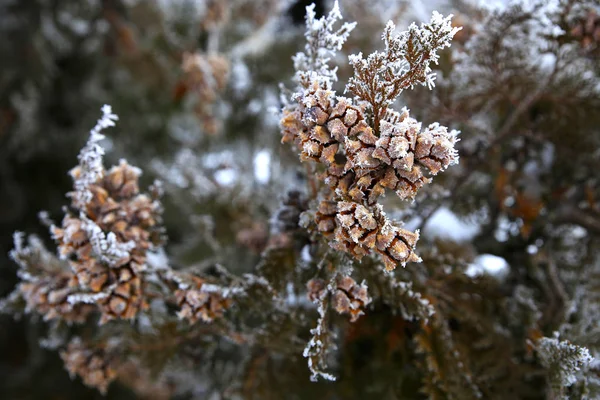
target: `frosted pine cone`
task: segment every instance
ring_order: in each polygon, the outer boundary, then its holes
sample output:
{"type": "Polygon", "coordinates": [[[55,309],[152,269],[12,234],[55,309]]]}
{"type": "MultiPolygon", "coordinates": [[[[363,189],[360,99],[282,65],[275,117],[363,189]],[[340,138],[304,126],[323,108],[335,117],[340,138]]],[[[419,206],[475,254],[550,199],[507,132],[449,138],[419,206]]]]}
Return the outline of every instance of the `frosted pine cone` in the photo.
{"type": "Polygon", "coordinates": [[[114,364],[114,358],[104,349],[94,349],[86,347],[81,341],[76,339],[70,342],[66,350],[62,351],[60,355],[64,363],[67,370],[72,378],[76,375],[80,376],[85,385],[91,387],[98,389],[102,394],[106,394],[107,389],[109,385],[116,377],[116,372],[114,364]]]}
{"type": "Polygon", "coordinates": [[[398,263],[404,265],[408,262],[418,262],[422,260],[413,252],[419,237],[419,234],[394,226],[381,212],[379,206],[369,207],[353,202],[342,201],[338,202],[326,200],[319,203],[319,209],[315,217],[319,232],[328,237],[334,235],[335,241],[330,245],[335,249],[346,252],[360,260],[364,256],[374,251],[381,254],[387,270],[393,270],[398,263]]]}
{"type": "Polygon", "coordinates": [[[26,302],[26,312],[35,311],[43,316],[45,320],[59,319],[71,323],[83,323],[86,319],[88,315],[94,311],[94,306],[87,304],[71,304],[68,300],[68,296],[73,293],[72,280],[72,274],[65,272],[66,273],[45,276],[41,278],[26,282],[20,283],[18,289],[26,302]]]}
{"type": "Polygon", "coordinates": [[[182,289],[175,292],[176,298],[180,310],[177,314],[180,319],[186,319],[193,324],[199,320],[208,323],[213,321],[213,320],[222,316],[224,311],[231,306],[231,299],[225,297],[222,288],[215,285],[204,283],[200,283],[198,289],[182,289]]]}
{"type": "Polygon", "coordinates": [[[336,221],[337,207],[337,202],[328,200],[324,200],[319,204],[317,212],[315,215],[315,222],[316,222],[318,231],[322,233],[325,237],[329,237],[333,235],[337,225],[336,221]]]}
{"type": "Polygon", "coordinates": [[[445,170],[448,166],[456,163],[458,159],[458,154],[454,147],[456,140],[456,132],[448,132],[447,127],[434,123],[429,126],[425,131],[418,135],[415,150],[415,157],[419,163],[423,165],[429,170],[432,175],[436,175],[441,171],[445,170]]]}
{"type": "Polygon", "coordinates": [[[185,80],[179,84],[178,90],[182,95],[189,91],[196,95],[195,112],[202,123],[205,131],[211,134],[216,134],[219,129],[219,121],[215,116],[213,106],[227,85],[229,78],[230,63],[228,59],[222,55],[216,54],[186,53],[183,57],[182,68],[185,74],[185,80]]]}
{"type": "Polygon", "coordinates": [[[333,295],[333,303],[336,311],[341,314],[349,314],[351,318],[350,321],[355,322],[360,316],[364,314],[363,310],[367,305],[371,303],[371,299],[368,295],[366,282],[364,282],[359,285],[350,276],[342,276],[337,279],[335,292],[333,295]]]}
{"type": "Polygon", "coordinates": [[[327,291],[327,286],[324,280],[316,278],[308,281],[307,284],[307,296],[310,301],[314,303],[318,302],[318,301],[324,297],[327,291]]]}
{"type": "Polygon", "coordinates": [[[293,111],[288,110],[284,111],[284,117],[281,122],[283,133],[282,142],[288,142],[292,138],[300,152],[301,160],[311,160],[331,165],[339,148],[339,144],[331,135],[327,127],[327,123],[332,112],[333,100],[333,91],[323,88],[315,81],[305,92],[298,96],[299,107],[293,111]]]}
{"type": "Polygon", "coordinates": [[[398,170],[402,170],[411,171],[414,161],[414,153],[417,139],[421,126],[416,120],[408,116],[408,111],[404,109],[403,113],[398,115],[393,123],[383,120],[380,125],[380,135],[376,143],[376,149],[374,153],[374,157],[391,166],[398,170]]]}
{"type": "Polygon", "coordinates": [[[363,120],[362,120],[349,131],[345,139],[344,144],[347,157],[346,170],[354,170],[359,177],[364,175],[377,168],[381,165],[381,161],[373,157],[375,146],[377,139],[371,127],[363,120]]]}
{"type": "MultiPolygon", "coordinates": [[[[65,258],[70,257],[69,263],[75,275],[74,282],[82,289],[103,295],[97,297],[102,314],[101,323],[117,318],[132,319],[147,305],[143,299],[143,283],[142,274],[146,267],[146,251],[161,243],[161,231],[160,227],[162,208],[158,201],[145,194],[140,194],[138,181],[142,171],[122,160],[120,164],[103,173],[97,181],[87,187],[92,196],[85,205],[74,202],[73,207],[82,206],[82,218],[66,215],[60,228],[52,226],[53,238],[58,241],[60,254],[65,258]]],[[[82,176],[81,167],[76,167],[70,173],[76,181],[82,176]]]]}
{"type": "Polygon", "coordinates": [[[410,231],[394,226],[390,221],[386,221],[379,230],[376,240],[376,250],[382,256],[385,266],[388,271],[394,270],[399,262],[403,266],[408,262],[421,262],[421,258],[413,251],[419,238],[419,233],[410,231]]]}
{"type": "Polygon", "coordinates": [[[375,246],[378,227],[378,223],[371,210],[362,205],[352,202],[339,202],[337,205],[337,211],[336,216],[337,226],[335,232],[336,243],[340,249],[350,253],[359,259],[370,252],[375,246]]]}
{"type": "Polygon", "coordinates": [[[102,313],[100,323],[104,323],[114,319],[131,319],[135,317],[139,311],[146,308],[147,304],[143,297],[143,292],[141,276],[141,265],[132,262],[119,268],[110,268],[109,281],[114,283],[107,297],[100,302],[102,313]]]}
{"type": "Polygon", "coordinates": [[[408,111],[404,110],[401,114],[395,113],[388,115],[392,122],[384,120],[380,124],[381,132],[373,156],[387,165],[381,181],[381,185],[396,192],[401,199],[414,198],[418,190],[431,181],[423,175],[419,166],[414,165],[416,144],[421,124],[408,116],[408,111]]]}

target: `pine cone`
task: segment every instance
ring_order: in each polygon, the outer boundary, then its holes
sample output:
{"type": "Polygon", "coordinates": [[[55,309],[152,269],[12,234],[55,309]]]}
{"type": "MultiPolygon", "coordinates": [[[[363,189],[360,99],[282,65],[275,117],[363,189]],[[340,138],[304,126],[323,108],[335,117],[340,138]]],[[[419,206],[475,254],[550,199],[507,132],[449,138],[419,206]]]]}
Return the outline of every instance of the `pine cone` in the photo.
{"type": "Polygon", "coordinates": [[[47,275],[39,279],[27,282],[20,283],[18,289],[26,302],[26,311],[29,312],[33,310],[42,315],[45,320],[59,319],[71,323],[83,323],[89,314],[93,312],[95,308],[93,305],[85,304],[70,304],[67,299],[69,295],[73,293],[72,281],[73,275],[66,272],[62,274],[47,275]]]}
{"type": "Polygon", "coordinates": [[[374,157],[380,160],[387,165],[380,183],[384,187],[394,190],[401,199],[414,198],[418,190],[431,181],[423,175],[419,166],[414,165],[416,148],[421,124],[408,116],[408,111],[404,110],[402,114],[392,113],[387,117],[394,123],[385,120],[381,121],[381,135],[377,142],[374,157]]]}
{"type": "Polygon", "coordinates": [[[393,225],[381,212],[379,207],[369,207],[353,202],[324,200],[319,205],[319,209],[315,218],[319,231],[326,237],[334,235],[335,241],[330,245],[335,249],[346,252],[360,260],[364,256],[374,251],[381,254],[387,270],[393,270],[399,262],[404,265],[408,262],[418,262],[422,260],[413,252],[420,235],[393,225]]]}
{"type": "Polygon", "coordinates": [[[300,151],[302,160],[312,160],[323,163],[327,165],[332,163],[339,148],[339,144],[331,135],[327,125],[328,120],[332,112],[333,100],[333,92],[329,90],[321,88],[315,81],[299,101],[301,105],[299,109],[302,125],[302,129],[297,132],[295,140],[296,145],[300,151]]]}
{"type": "Polygon", "coordinates": [[[184,289],[177,290],[175,294],[180,310],[177,314],[180,319],[186,318],[191,323],[195,323],[199,320],[209,323],[222,316],[224,311],[231,306],[231,299],[225,297],[221,288],[212,284],[200,283],[198,289],[184,289]]]}
{"type": "Polygon", "coordinates": [[[316,222],[318,231],[322,233],[326,237],[331,237],[334,233],[335,229],[337,225],[335,218],[337,213],[337,202],[328,200],[324,200],[318,205],[318,210],[315,215],[315,222],[316,222]]]}
{"type": "Polygon", "coordinates": [[[76,375],[80,376],[86,386],[92,387],[98,389],[104,396],[109,385],[116,377],[116,372],[114,366],[114,358],[105,349],[92,349],[85,346],[81,341],[76,339],[70,342],[66,350],[62,351],[60,355],[72,379],[76,375]]]}
{"type": "Polygon", "coordinates": [[[383,119],[380,124],[380,135],[375,145],[376,149],[373,156],[398,170],[402,169],[408,171],[412,169],[414,158],[413,154],[418,136],[421,126],[416,120],[408,116],[408,112],[406,109],[400,114],[395,113],[389,117],[394,121],[393,123],[383,119]]]}
{"type": "Polygon", "coordinates": [[[445,170],[448,166],[457,162],[458,155],[454,147],[456,140],[455,134],[447,131],[447,127],[441,126],[437,123],[433,123],[425,131],[418,135],[415,150],[415,158],[430,171],[431,175],[436,175],[441,171],[445,170]]]}
{"type": "Polygon", "coordinates": [[[210,134],[217,134],[220,124],[213,111],[213,105],[227,85],[229,78],[229,71],[230,67],[228,59],[221,55],[217,54],[185,53],[183,57],[182,68],[185,74],[185,79],[180,85],[182,92],[191,91],[197,95],[195,106],[195,112],[202,123],[204,130],[210,134]]]}
{"type": "Polygon", "coordinates": [[[367,286],[364,282],[359,285],[350,276],[343,276],[337,279],[335,292],[333,295],[333,303],[336,311],[341,314],[350,314],[350,322],[355,322],[360,316],[364,314],[363,308],[371,303],[371,299],[368,295],[367,286]]]}
{"type": "Polygon", "coordinates": [[[376,249],[378,253],[382,255],[385,266],[388,271],[395,269],[398,262],[404,266],[407,262],[421,262],[421,258],[415,254],[414,249],[419,238],[419,233],[410,231],[397,227],[386,221],[381,227],[378,232],[376,240],[376,249]]]}
{"type": "Polygon", "coordinates": [[[147,308],[147,304],[143,297],[141,274],[141,266],[133,262],[122,267],[114,269],[110,269],[110,277],[109,282],[114,282],[115,287],[111,289],[108,296],[100,302],[102,312],[102,316],[100,322],[101,324],[109,321],[113,319],[133,319],[139,311],[147,308]]]}
{"type": "MultiPolygon", "coordinates": [[[[52,227],[53,238],[58,241],[60,254],[64,257],[71,257],[69,262],[74,273],[74,281],[80,288],[89,290],[93,293],[107,293],[98,303],[102,312],[101,323],[117,318],[130,319],[135,317],[140,310],[147,306],[143,298],[143,283],[142,274],[146,267],[146,251],[161,242],[161,230],[160,226],[162,207],[158,201],[145,194],[140,194],[138,181],[142,171],[122,160],[119,165],[112,168],[88,188],[92,196],[83,211],[89,220],[67,215],[63,219],[62,228],[52,227]],[[117,258],[108,260],[103,258],[94,251],[94,241],[101,240],[97,234],[105,235],[106,240],[112,239],[115,246],[123,246],[117,258]]],[[[77,180],[81,173],[80,167],[75,167],[70,174],[77,180]]],[[[72,205],[77,208],[78,203],[72,205]]]]}
{"type": "Polygon", "coordinates": [[[307,281],[307,296],[310,301],[314,303],[318,302],[319,300],[323,298],[327,291],[327,286],[324,280],[316,278],[307,281]]]}
{"type": "Polygon", "coordinates": [[[337,247],[341,250],[348,252],[358,259],[360,259],[367,254],[375,247],[378,228],[378,223],[371,210],[362,205],[352,202],[338,202],[337,205],[335,238],[337,247]]]}
{"type": "Polygon", "coordinates": [[[378,139],[375,135],[371,127],[363,120],[362,120],[349,131],[345,138],[344,143],[347,157],[346,170],[354,170],[359,177],[367,174],[380,166],[382,162],[372,156],[375,150],[375,144],[378,139]]]}

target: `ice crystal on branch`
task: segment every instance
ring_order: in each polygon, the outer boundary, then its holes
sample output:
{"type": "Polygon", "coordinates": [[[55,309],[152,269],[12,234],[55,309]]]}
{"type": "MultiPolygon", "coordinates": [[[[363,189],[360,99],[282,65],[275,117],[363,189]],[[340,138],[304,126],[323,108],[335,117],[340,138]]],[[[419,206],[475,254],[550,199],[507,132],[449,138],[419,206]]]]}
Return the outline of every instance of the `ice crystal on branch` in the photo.
{"type": "Polygon", "coordinates": [[[435,10],[429,23],[419,26],[412,22],[408,30],[394,36],[395,26],[390,20],[386,26],[382,37],[386,49],[372,53],[364,60],[362,53],[350,56],[350,63],[354,70],[354,75],[348,82],[347,89],[359,99],[368,103],[373,113],[375,130],[379,130],[379,124],[386,114],[388,108],[404,89],[412,88],[417,84],[426,85],[431,89],[434,85],[435,74],[431,70],[430,65],[431,61],[437,64],[439,58],[437,51],[449,46],[453,37],[460,29],[451,25],[452,14],[445,18],[435,10]]]}

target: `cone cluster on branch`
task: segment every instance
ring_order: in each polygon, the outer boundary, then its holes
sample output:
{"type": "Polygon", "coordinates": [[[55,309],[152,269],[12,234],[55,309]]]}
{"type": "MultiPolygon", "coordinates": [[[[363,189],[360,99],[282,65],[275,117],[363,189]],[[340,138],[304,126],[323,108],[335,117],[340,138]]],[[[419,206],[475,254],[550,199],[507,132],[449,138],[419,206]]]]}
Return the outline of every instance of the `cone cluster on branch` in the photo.
{"type": "Polygon", "coordinates": [[[180,319],[186,319],[191,323],[195,323],[200,320],[206,323],[212,322],[213,320],[222,316],[225,310],[231,306],[232,300],[228,298],[223,288],[219,286],[205,282],[206,281],[196,278],[196,287],[192,288],[180,289],[175,292],[176,301],[180,309],[177,314],[180,319]]]}
{"type": "Polygon", "coordinates": [[[110,352],[102,348],[90,348],[84,345],[80,340],[74,339],[69,344],[60,354],[65,366],[71,377],[78,376],[82,379],[85,385],[98,389],[102,394],[106,394],[107,389],[109,385],[117,376],[116,366],[114,364],[114,357],[111,356],[110,352]]]}
{"type": "Polygon", "coordinates": [[[83,323],[86,319],[94,310],[94,306],[87,304],[71,304],[68,300],[69,295],[74,294],[73,279],[73,275],[66,271],[64,273],[48,275],[32,281],[20,283],[19,290],[26,302],[26,311],[30,312],[34,310],[43,316],[44,320],[50,320],[59,319],[71,323],[83,323]]]}
{"type": "Polygon", "coordinates": [[[325,200],[320,203],[316,215],[317,229],[326,237],[335,239],[331,246],[338,250],[346,252],[359,259],[373,251],[380,254],[387,270],[393,270],[398,263],[404,265],[408,262],[417,262],[421,261],[414,251],[419,236],[418,232],[412,232],[396,226],[382,213],[381,206],[369,207],[353,202],[342,201],[338,202],[325,200]]]}
{"type": "Polygon", "coordinates": [[[366,282],[359,284],[349,276],[342,276],[337,279],[335,291],[333,295],[333,305],[336,311],[341,314],[350,314],[350,322],[355,322],[360,316],[364,314],[364,309],[372,300],[368,295],[366,282]]]}
{"type": "Polygon", "coordinates": [[[74,275],[65,261],[59,259],[47,250],[40,239],[35,236],[30,236],[25,246],[23,234],[17,233],[14,237],[14,248],[10,253],[11,258],[19,265],[19,275],[22,280],[17,287],[14,293],[25,301],[25,313],[34,312],[41,315],[46,321],[59,320],[69,323],[82,323],[96,309],[93,305],[81,303],[72,304],[69,300],[69,296],[76,293],[78,289],[74,275]]]}
{"type": "Polygon", "coordinates": [[[448,46],[451,38],[459,30],[451,27],[449,19],[435,13],[429,26],[420,28],[425,32],[435,32],[435,38],[428,47],[422,43],[411,43],[419,28],[411,26],[411,35],[403,33],[393,38],[393,25],[386,27],[387,58],[376,52],[363,61],[361,55],[351,58],[355,73],[348,87],[356,98],[337,97],[331,82],[337,75],[327,67],[327,59],[320,59],[320,53],[333,53],[340,48],[348,35],[348,26],[334,33],[333,24],[340,11],[336,9],[328,16],[310,26],[311,17],[307,19],[309,41],[305,52],[296,56],[297,80],[299,85],[291,103],[284,108],[280,123],[283,143],[294,143],[300,154],[300,159],[324,165],[317,177],[324,183],[319,194],[321,198],[316,215],[317,230],[333,240],[330,246],[348,253],[359,259],[373,251],[380,253],[388,270],[394,269],[397,264],[420,260],[413,251],[419,234],[399,228],[386,218],[377,202],[387,189],[392,190],[402,199],[414,199],[419,189],[432,180],[426,174],[433,176],[457,162],[456,133],[434,122],[422,131],[421,123],[410,117],[407,109],[398,114],[389,106],[402,90],[417,83],[430,85],[433,80],[428,65],[431,58],[436,59],[435,50],[448,46]],[[380,71],[406,68],[410,66],[400,77],[380,76],[380,71]],[[315,50],[313,41],[323,44],[322,52],[315,50]],[[311,31],[316,26],[322,30],[317,33],[311,31]],[[403,65],[401,59],[414,60],[403,65]],[[423,64],[419,67],[415,61],[421,59],[423,64]],[[309,69],[318,65],[318,71],[309,69]]]}
{"type": "MultiPolygon", "coordinates": [[[[101,322],[105,322],[112,319],[132,319],[146,304],[143,293],[143,273],[146,268],[146,252],[160,243],[160,217],[162,210],[160,202],[146,194],[140,194],[138,181],[141,171],[137,168],[131,166],[125,161],[121,161],[119,165],[112,168],[88,188],[91,198],[80,211],[79,215],[66,214],[60,227],[53,226],[51,230],[54,238],[57,242],[61,256],[68,258],[78,287],[93,294],[101,294],[96,297],[102,314],[101,322]]],[[[78,166],[70,172],[76,182],[82,175],[82,167],[78,166]]],[[[73,208],[77,209],[78,204],[73,204],[73,208]]]]}
{"type": "Polygon", "coordinates": [[[386,236],[377,241],[378,233],[383,227],[391,224],[377,208],[377,200],[388,189],[394,190],[401,199],[414,198],[419,188],[432,181],[423,174],[423,169],[434,175],[456,162],[455,135],[437,124],[433,124],[421,133],[421,124],[408,116],[408,111],[404,110],[402,114],[390,113],[393,118],[382,121],[379,135],[367,124],[363,109],[353,106],[351,100],[343,98],[333,99],[332,91],[321,88],[316,80],[302,96],[298,98],[298,107],[285,110],[281,123],[284,142],[294,142],[300,152],[300,159],[313,161],[326,165],[326,170],[318,175],[331,190],[320,204],[316,216],[318,229],[327,236],[335,231],[333,247],[347,252],[359,259],[380,243],[376,251],[386,253],[384,259],[387,269],[394,269],[397,262],[417,261],[418,257],[412,253],[418,234],[395,227],[386,229],[386,236]],[[407,251],[388,251],[390,231],[394,233],[394,243],[404,243],[407,251]],[[348,218],[355,212],[361,215],[362,222],[356,225],[348,218]],[[379,218],[374,218],[372,214],[378,214],[379,218]],[[345,158],[345,163],[338,161],[345,158]]]}

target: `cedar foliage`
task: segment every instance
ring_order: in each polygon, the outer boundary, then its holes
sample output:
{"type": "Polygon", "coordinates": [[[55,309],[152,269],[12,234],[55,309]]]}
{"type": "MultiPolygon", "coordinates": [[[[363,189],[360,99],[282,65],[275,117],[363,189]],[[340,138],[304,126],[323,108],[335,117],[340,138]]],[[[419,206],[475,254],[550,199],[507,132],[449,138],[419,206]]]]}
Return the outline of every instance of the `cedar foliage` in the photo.
{"type": "Polygon", "coordinates": [[[411,2],[347,0],[303,7],[279,0],[222,0],[159,2],[123,1],[0,2],[0,33],[11,40],[0,41],[0,171],[2,239],[12,261],[2,272],[2,350],[0,394],[5,398],[90,397],[158,399],[185,398],[596,399],[600,394],[600,251],[599,126],[600,92],[600,5],[592,0],[514,1],[497,8],[482,8],[461,0],[444,3],[419,25],[411,2]],[[298,9],[306,16],[302,28],[290,25],[298,9]],[[101,104],[102,116],[86,137],[101,104]],[[31,218],[41,209],[39,226],[31,218]]]}

